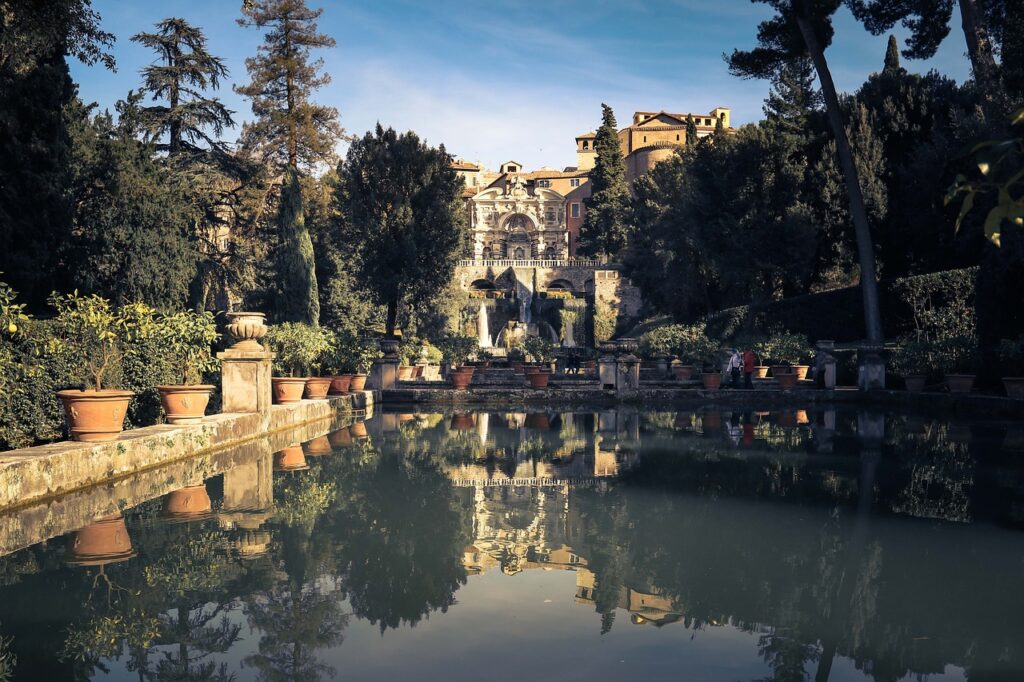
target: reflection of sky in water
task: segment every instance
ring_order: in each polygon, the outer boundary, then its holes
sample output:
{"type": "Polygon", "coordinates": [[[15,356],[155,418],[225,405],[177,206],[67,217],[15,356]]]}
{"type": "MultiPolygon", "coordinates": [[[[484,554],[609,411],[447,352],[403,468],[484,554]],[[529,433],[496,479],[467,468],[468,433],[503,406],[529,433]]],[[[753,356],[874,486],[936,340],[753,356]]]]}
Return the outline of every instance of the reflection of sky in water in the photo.
{"type": "MultiPolygon", "coordinates": [[[[840,410],[644,412],[628,408],[601,412],[516,412],[377,415],[361,429],[342,429],[287,450],[304,468],[282,471],[270,448],[235,455],[216,473],[201,487],[144,502],[115,519],[0,559],[0,630],[19,659],[18,680],[70,670],[53,659],[65,633],[84,626],[86,612],[133,618],[144,612],[164,619],[160,639],[147,650],[150,669],[180,654],[176,587],[207,584],[190,596],[194,616],[220,608],[226,623],[239,627],[239,639],[226,651],[207,654],[192,641],[193,665],[224,663],[237,680],[261,679],[254,656],[285,670],[300,639],[300,659],[322,679],[583,679],[762,680],[805,671],[812,678],[829,661],[832,680],[899,679],[963,680],[965,667],[1011,679],[1024,670],[1024,636],[1017,616],[1024,605],[1024,538],[1019,531],[1024,519],[1021,425],[988,420],[970,424],[840,410]],[[174,563],[198,547],[211,572],[194,575],[174,563]],[[108,555],[95,554],[104,529],[128,529],[108,555]],[[333,635],[319,638],[311,624],[334,622],[333,635]],[[60,609],[34,611],[34,604],[56,601],[60,609]],[[292,607],[292,589],[302,589],[302,604],[292,607]]],[[[92,672],[94,679],[140,679],[126,646],[92,672]]],[[[31,513],[23,513],[24,530],[49,537],[31,513]]],[[[176,477],[167,474],[161,484],[170,492],[176,477]]],[[[112,493],[99,491],[90,509],[112,493]]]]}

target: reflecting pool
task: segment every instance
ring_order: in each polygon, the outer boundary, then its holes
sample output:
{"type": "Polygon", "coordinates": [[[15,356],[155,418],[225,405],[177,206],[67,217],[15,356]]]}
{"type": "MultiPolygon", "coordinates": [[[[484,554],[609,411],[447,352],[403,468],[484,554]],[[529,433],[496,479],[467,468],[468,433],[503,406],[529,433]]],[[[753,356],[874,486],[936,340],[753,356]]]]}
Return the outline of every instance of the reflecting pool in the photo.
{"type": "Polygon", "coordinates": [[[967,422],[843,407],[730,412],[699,407],[668,410],[614,408],[532,411],[517,408],[456,412],[390,408],[374,417],[274,436],[197,463],[187,462],[61,500],[0,515],[0,680],[542,680],[1024,680],[1024,423],[992,420],[967,422]]]}

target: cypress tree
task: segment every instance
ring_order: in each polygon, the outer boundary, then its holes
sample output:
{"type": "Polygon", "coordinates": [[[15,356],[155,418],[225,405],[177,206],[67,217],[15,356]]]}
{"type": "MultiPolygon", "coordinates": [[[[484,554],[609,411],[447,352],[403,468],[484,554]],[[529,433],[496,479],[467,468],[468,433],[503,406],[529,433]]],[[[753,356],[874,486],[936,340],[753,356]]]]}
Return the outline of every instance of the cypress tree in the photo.
{"type": "Polygon", "coordinates": [[[691,114],[688,114],[686,121],[685,136],[685,142],[686,146],[692,146],[697,144],[698,140],[698,136],[696,122],[691,114]]]}
{"type": "Polygon", "coordinates": [[[250,98],[255,119],[243,127],[241,139],[244,148],[257,153],[264,161],[295,168],[333,162],[336,144],[344,136],[336,108],[315,104],[311,99],[315,91],[331,82],[330,75],[321,72],[323,59],[310,60],[310,49],[334,47],[335,40],[317,31],[317,21],[323,9],[309,10],[304,0],[251,0],[243,5],[244,18],[237,20],[240,26],[268,29],[256,56],[245,59],[252,83],[235,87],[236,92],[250,98]]]}
{"type": "Polygon", "coordinates": [[[305,223],[301,182],[297,172],[293,167],[286,171],[286,177],[281,193],[279,220],[281,244],[277,260],[278,294],[275,308],[277,321],[301,322],[312,325],[319,325],[320,307],[312,242],[305,223]]]}
{"type": "Polygon", "coordinates": [[[594,145],[597,151],[594,168],[590,175],[592,194],[586,201],[587,211],[580,233],[580,251],[588,255],[614,256],[626,245],[630,230],[627,218],[627,213],[630,195],[625,176],[625,167],[617,132],[617,125],[613,111],[608,105],[602,104],[603,112],[602,117],[603,121],[596,134],[594,145]]]}
{"type": "Polygon", "coordinates": [[[721,117],[716,118],[716,123],[714,133],[714,138],[720,138],[724,133],[724,119],[721,117]]]}
{"type": "Polygon", "coordinates": [[[167,143],[158,145],[173,157],[186,150],[195,150],[196,143],[202,141],[212,148],[220,148],[221,144],[217,139],[225,128],[235,125],[230,111],[215,98],[205,97],[205,89],[218,89],[221,79],[229,75],[222,59],[209,53],[206,47],[206,39],[202,31],[181,18],[171,17],[158,22],[154,33],[139,32],[131,39],[156,51],[160,62],[143,68],[143,91],[151,94],[154,100],[166,100],[166,105],[139,108],[140,123],[153,140],[168,136],[167,143]],[[207,134],[206,129],[211,129],[214,138],[207,134]]]}
{"type": "Polygon", "coordinates": [[[891,34],[888,39],[887,48],[885,55],[883,73],[896,73],[901,70],[900,61],[900,56],[896,36],[891,34]]]}

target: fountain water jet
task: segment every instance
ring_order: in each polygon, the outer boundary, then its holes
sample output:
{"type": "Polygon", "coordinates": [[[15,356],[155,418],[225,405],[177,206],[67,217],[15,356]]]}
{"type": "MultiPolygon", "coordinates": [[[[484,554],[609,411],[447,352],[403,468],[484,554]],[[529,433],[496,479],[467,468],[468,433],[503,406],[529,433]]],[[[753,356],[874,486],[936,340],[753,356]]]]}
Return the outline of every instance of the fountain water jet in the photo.
{"type": "Polygon", "coordinates": [[[487,306],[481,301],[477,319],[478,335],[478,344],[480,348],[491,348],[492,344],[489,333],[487,306]]]}

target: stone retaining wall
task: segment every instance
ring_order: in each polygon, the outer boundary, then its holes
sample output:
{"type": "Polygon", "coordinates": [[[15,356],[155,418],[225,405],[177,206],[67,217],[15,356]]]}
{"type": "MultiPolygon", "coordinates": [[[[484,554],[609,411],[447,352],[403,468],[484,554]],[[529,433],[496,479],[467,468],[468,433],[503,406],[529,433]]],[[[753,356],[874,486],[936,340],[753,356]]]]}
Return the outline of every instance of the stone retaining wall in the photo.
{"type": "Polygon", "coordinates": [[[0,510],[24,505],[116,479],[204,453],[220,450],[275,433],[311,423],[331,420],[340,415],[367,410],[378,397],[373,391],[364,392],[321,400],[305,400],[291,405],[273,405],[267,414],[249,413],[229,413],[206,416],[201,424],[185,426],[161,425],[125,431],[117,440],[104,443],[86,443],[67,441],[0,453],[0,510]]]}

